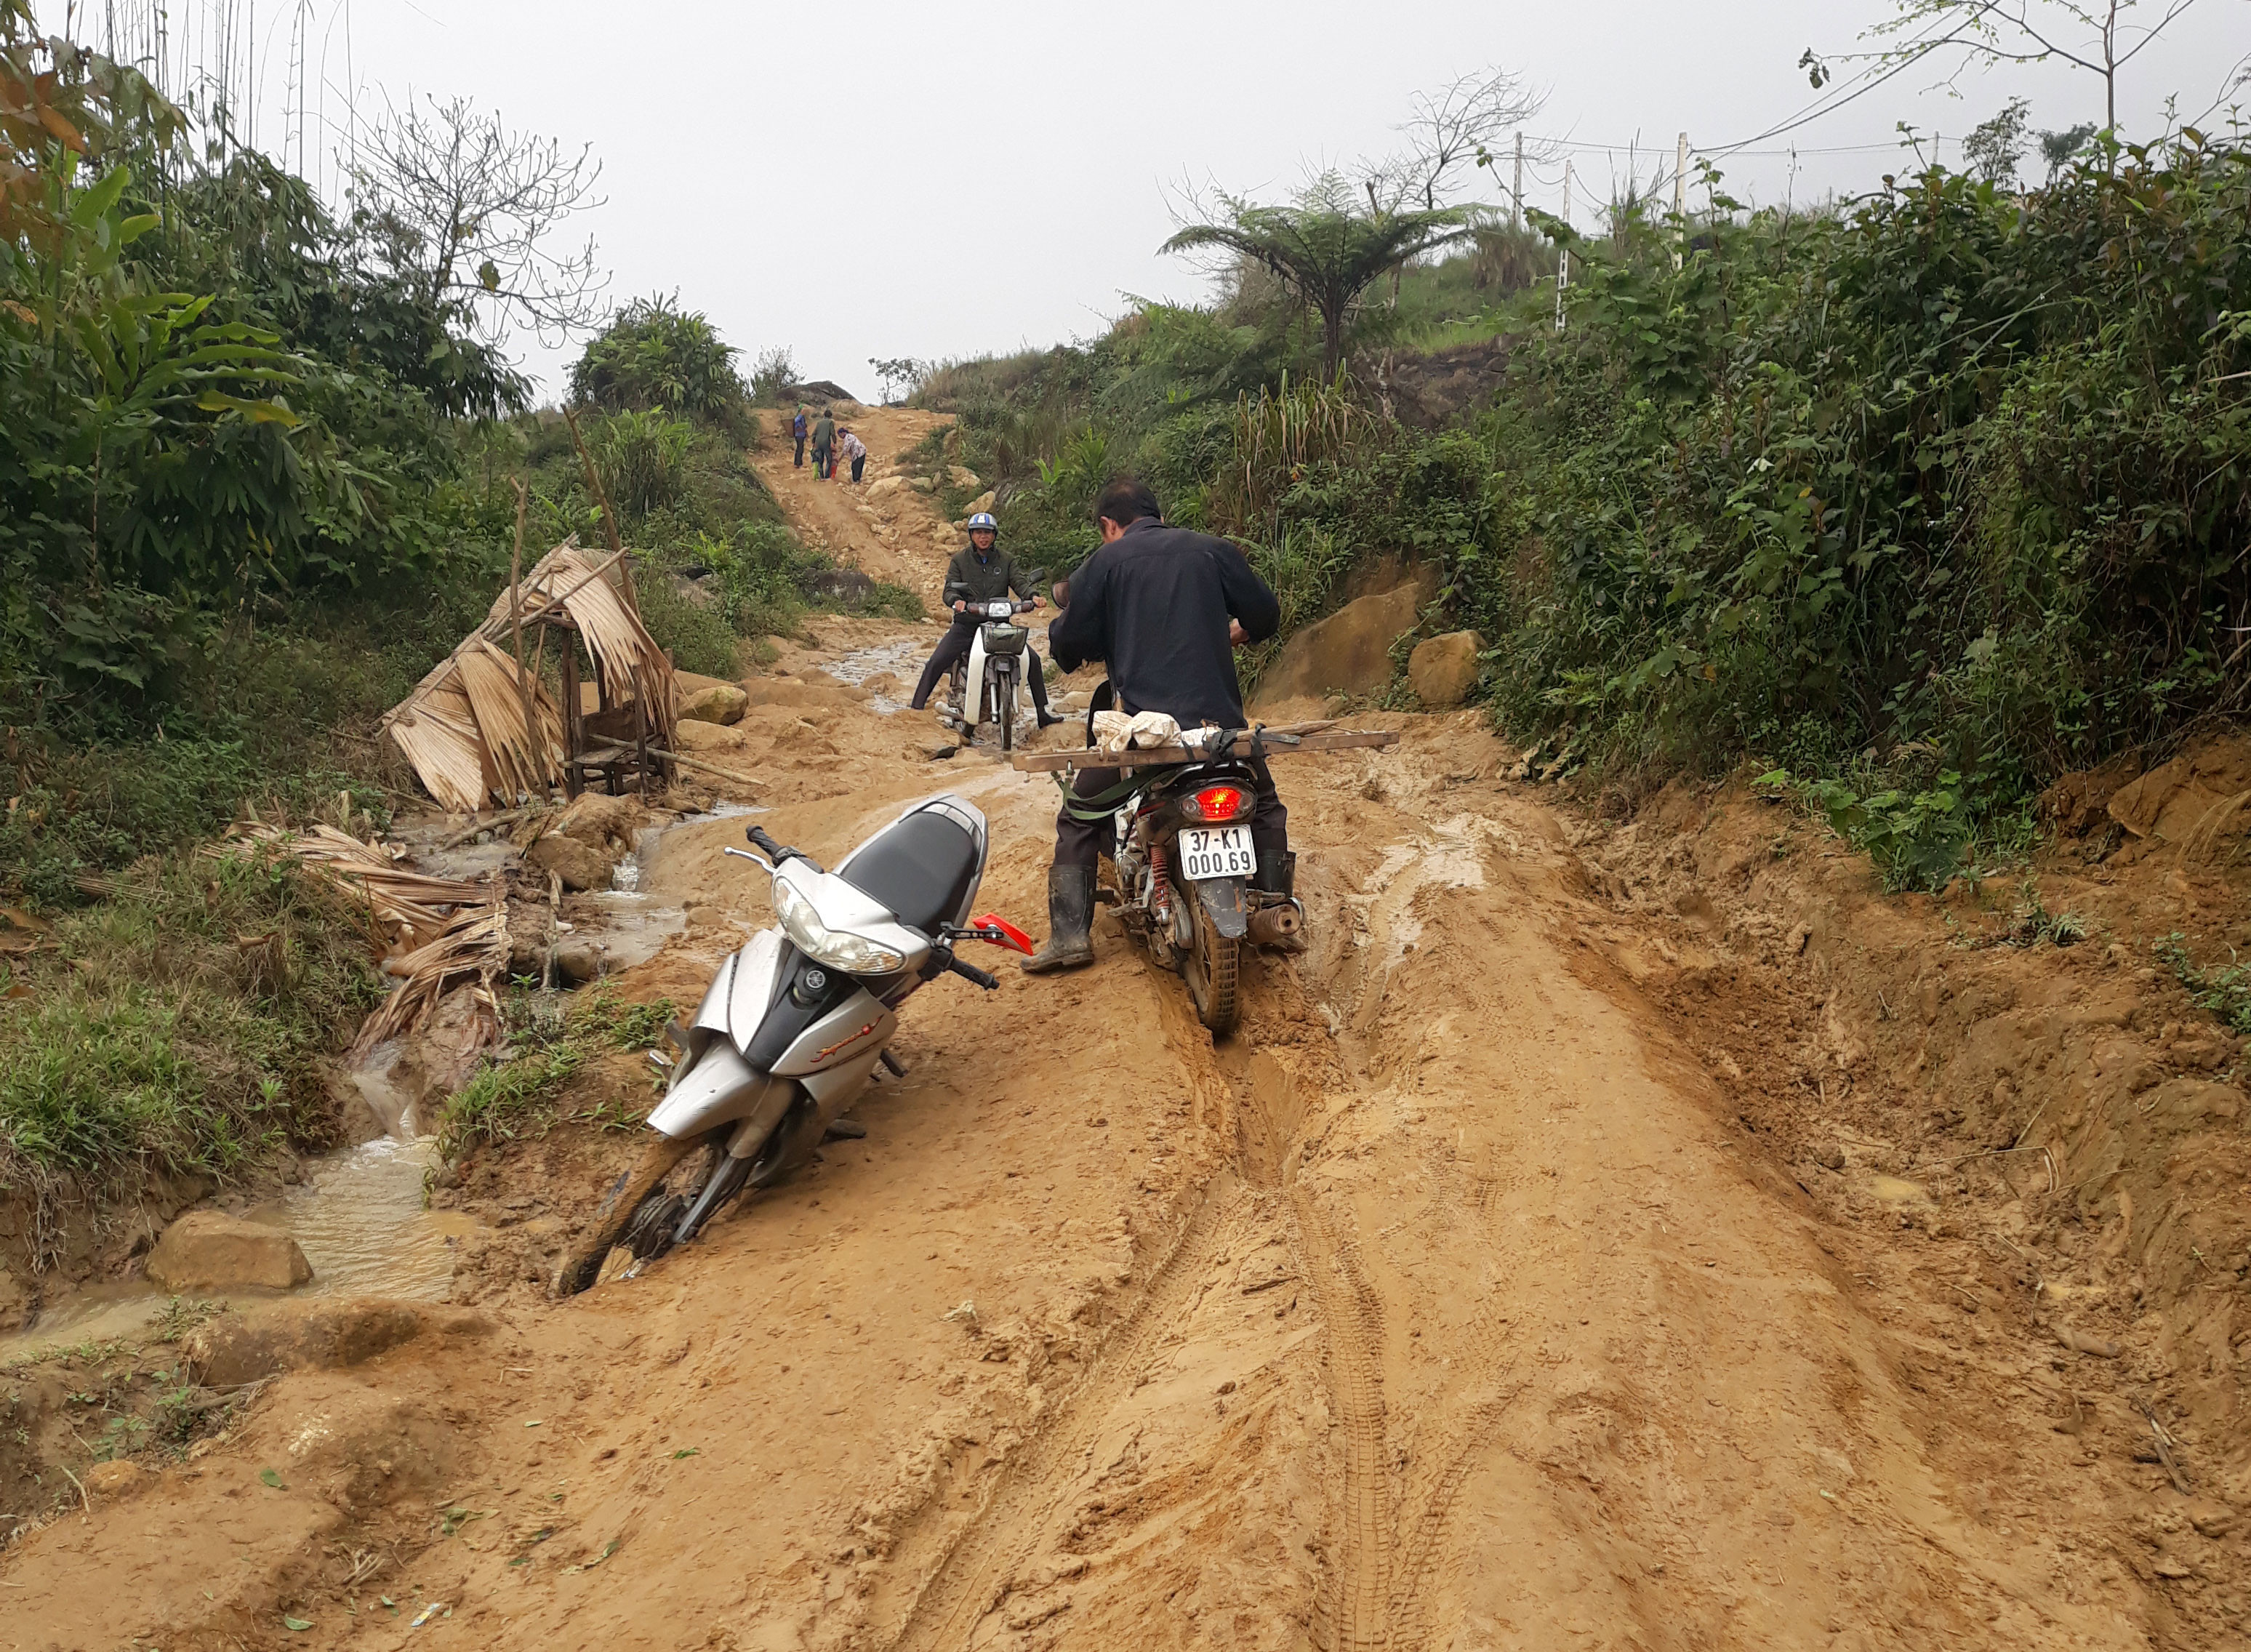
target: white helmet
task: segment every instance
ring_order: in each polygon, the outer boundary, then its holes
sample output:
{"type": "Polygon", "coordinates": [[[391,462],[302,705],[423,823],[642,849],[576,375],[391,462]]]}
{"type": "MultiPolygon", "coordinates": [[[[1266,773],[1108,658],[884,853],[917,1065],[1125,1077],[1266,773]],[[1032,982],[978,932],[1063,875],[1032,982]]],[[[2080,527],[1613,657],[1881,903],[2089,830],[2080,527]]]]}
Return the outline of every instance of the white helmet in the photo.
{"type": "Polygon", "coordinates": [[[989,531],[997,534],[999,526],[996,517],[989,511],[980,511],[969,518],[966,525],[968,532],[974,533],[980,531],[989,531]]]}

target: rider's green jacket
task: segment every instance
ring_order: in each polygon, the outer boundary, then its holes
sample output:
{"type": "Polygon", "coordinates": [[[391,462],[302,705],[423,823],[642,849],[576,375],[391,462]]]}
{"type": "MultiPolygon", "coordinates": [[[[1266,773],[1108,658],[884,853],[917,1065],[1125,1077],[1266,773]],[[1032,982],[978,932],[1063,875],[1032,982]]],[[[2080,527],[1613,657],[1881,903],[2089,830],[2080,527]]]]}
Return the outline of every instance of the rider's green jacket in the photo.
{"type": "Polygon", "coordinates": [[[973,544],[955,553],[949,565],[942,593],[942,600],[949,609],[957,600],[973,603],[994,600],[1013,594],[1028,598],[1036,593],[1006,552],[997,546],[987,556],[980,557],[973,544]]]}

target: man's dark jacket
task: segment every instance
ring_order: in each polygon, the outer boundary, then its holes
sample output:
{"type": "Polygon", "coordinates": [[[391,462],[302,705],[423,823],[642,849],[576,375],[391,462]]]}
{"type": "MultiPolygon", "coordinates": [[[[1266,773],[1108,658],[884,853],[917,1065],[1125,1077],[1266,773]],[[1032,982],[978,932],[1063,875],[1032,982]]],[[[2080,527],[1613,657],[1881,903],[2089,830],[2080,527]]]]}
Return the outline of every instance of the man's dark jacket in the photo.
{"type": "Polygon", "coordinates": [[[1070,578],[1070,604],[1049,627],[1049,647],[1060,669],[1072,671],[1088,661],[1105,661],[1120,710],[1168,712],[1186,728],[1209,725],[1241,728],[1246,722],[1229,641],[1229,619],[1239,621],[1251,642],[1271,638],[1279,625],[1279,601],[1236,548],[1227,541],[1142,518],[1128,525],[1119,538],[1100,548],[1070,578]]]}
{"type": "MultiPolygon", "coordinates": [[[[1036,593],[1008,555],[997,545],[987,556],[980,559],[973,544],[956,552],[949,564],[941,598],[949,609],[955,600],[966,600],[973,604],[997,600],[1013,594],[1027,598],[1036,593]]],[[[971,616],[955,615],[957,621],[971,616]]]]}

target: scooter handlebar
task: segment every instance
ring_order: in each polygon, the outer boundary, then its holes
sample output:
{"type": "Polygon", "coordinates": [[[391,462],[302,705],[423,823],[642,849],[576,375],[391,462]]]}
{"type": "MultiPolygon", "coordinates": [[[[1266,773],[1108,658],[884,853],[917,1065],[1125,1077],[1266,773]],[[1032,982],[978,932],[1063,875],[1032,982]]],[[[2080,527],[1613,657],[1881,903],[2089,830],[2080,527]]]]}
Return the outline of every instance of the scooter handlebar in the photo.
{"type": "Polygon", "coordinates": [[[1000,984],[996,976],[965,961],[958,957],[952,957],[946,967],[950,972],[959,975],[987,990],[995,990],[1000,984]]]}

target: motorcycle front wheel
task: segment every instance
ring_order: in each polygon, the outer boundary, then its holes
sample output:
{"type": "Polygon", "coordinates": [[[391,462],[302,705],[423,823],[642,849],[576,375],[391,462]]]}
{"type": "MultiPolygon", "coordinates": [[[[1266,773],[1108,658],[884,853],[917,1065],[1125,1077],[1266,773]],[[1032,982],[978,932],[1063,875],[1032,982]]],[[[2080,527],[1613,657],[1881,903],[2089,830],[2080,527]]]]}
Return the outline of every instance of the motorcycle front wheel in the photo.
{"type": "Polygon", "coordinates": [[[1016,696],[1013,672],[1004,670],[999,673],[995,689],[995,707],[1000,728],[1001,750],[1005,753],[1013,750],[1014,725],[1016,714],[1016,696]]]}
{"type": "Polygon", "coordinates": [[[592,1225],[559,1267],[554,1283],[554,1294],[562,1297],[584,1292],[595,1282],[611,1250],[621,1240],[645,1199],[660,1190],[667,1177],[697,1143],[696,1138],[678,1140],[652,1133],[638,1162],[612,1188],[595,1212],[592,1225]]]}
{"type": "Polygon", "coordinates": [[[1191,892],[1184,896],[1191,904],[1193,918],[1188,950],[1181,965],[1201,1021],[1216,1038],[1230,1035],[1239,1024],[1239,969],[1241,941],[1220,935],[1210,914],[1191,892]]]}

